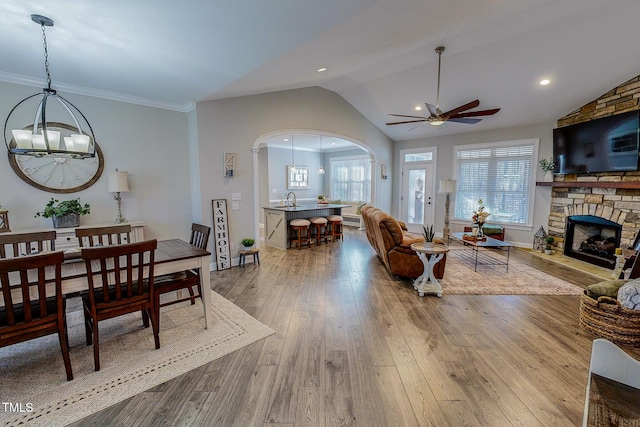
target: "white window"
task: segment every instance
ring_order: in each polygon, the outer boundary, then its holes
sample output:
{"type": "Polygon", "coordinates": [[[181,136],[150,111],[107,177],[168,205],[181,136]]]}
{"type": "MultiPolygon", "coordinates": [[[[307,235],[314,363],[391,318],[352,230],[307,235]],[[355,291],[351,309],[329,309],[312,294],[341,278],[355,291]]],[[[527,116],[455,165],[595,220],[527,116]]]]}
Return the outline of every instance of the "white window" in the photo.
{"type": "Polygon", "coordinates": [[[335,200],[358,201],[371,202],[371,160],[367,157],[350,157],[348,158],[337,158],[331,160],[331,198],[335,200]]]}
{"type": "Polygon", "coordinates": [[[455,147],[454,151],[456,166],[457,191],[455,195],[455,206],[454,219],[470,222],[474,210],[478,210],[478,200],[482,200],[489,215],[488,222],[527,226],[531,226],[533,214],[533,200],[535,188],[535,180],[538,139],[525,140],[462,146],[455,147]]]}

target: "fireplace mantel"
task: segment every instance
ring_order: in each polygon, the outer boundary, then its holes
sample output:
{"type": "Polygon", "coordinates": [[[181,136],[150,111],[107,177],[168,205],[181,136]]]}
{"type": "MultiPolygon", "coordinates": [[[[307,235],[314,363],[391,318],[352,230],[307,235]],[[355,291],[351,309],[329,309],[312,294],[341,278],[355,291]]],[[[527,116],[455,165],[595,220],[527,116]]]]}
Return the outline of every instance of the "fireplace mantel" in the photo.
{"type": "Polygon", "coordinates": [[[566,181],[546,182],[542,182],[538,181],[535,186],[574,188],[578,187],[591,188],[611,188],[634,189],[640,189],[640,182],[617,182],[595,181],[566,181]]]}

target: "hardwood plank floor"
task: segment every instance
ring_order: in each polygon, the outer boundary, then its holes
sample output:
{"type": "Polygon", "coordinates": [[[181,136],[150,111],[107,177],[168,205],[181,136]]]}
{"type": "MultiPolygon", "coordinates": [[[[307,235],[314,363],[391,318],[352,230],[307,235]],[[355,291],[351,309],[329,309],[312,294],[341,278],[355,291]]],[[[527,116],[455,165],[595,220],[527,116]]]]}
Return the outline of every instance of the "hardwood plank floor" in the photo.
{"type": "MultiPolygon", "coordinates": [[[[346,227],[344,241],[300,250],[261,249],[262,266],[253,265],[212,273],[211,288],[275,330],[276,334],[80,421],[74,425],[179,426],[457,426],[577,426],[581,421],[592,338],[578,328],[579,297],[571,296],[489,296],[449,295],[420,298],[408,284],[389,275],[369,245],[364,232],[346,227]]],[[[582,287],[594,282],[595,277],[516,250],[512,257],[582,287]]],[[[626,350],[640,360],[640,350],[626,350]]]]}

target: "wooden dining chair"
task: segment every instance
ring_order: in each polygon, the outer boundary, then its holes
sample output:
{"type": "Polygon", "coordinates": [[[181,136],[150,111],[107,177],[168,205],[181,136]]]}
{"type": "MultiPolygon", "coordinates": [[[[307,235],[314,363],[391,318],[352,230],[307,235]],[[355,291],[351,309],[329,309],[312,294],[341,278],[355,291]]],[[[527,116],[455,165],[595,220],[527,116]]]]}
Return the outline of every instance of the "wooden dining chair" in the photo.
{"type": "Polygon", "coordinates": [[[144,326],[148,327],[150,317],[154,336],[156,349],[160,348],[159,335],[159,325],[152,297],[154,288],[154,253],[157,246],[157,240],[150,240],[136,243],[100,247],[84,248],[80,251],[85,262],[87,271],[88,289],[81,293],[83,304],[87,345],[94,345],[94,363],[95,371],[100,371],[99,342],[99,322],[108,319],[141,310],[144,326]]]}
{"type": "MultiPolygon", "coordinates": [[[[154,297],[158,308],[169,305],[190,300],[192,305],[195,304],[195,299],[198,297],[202,298],[202,290],[200,284],[200,275],[198,271],[190,270],[159,276],[155,278],[154,297]],[[160,295],[168,292],[186,290],[190,293],[188,297],[178,297],[174,300],[162,303],[160,303],[160,295]],[[195,286],[197,293],[193,291],[195,286]]],[[[191,229],[190,243],[195,246],[201,249],[206,249],[211,229],[210,227],[193,223],[191,229]]]]}
{"type": "Polygon", "coordinates": [[[120,225],[85,228],[76,228],[75,233],[81,248],[88,247],[118,245],[131,243],[131,224],[124,224],[120,225]]]}
{"type": "Polygon", "coordinates": [[[0,285],[4,306],[0,307],[0,348],[51,334],[57,333],[61,349],[66,372],[67,380],[72,380],[73,376],[69,353],[69,348],[65,310],[65,300],[62,293],[61,276],[61,265],[64,259],[63,252],[54,252],[37,255],[4,259],[0,260],[0,285]],[[20,293],[12,292],[12,288],[19,289],[20,293]],[[54,286],[46,286],[53,282],[54,286]]]}
{"type": "Polygon", "coordinates": [[[51,231],[23,233],[0,234],[0,258],[9,258],[22,256],[40,253],[44,251],[55,251],[56,230],[51,231]]]}

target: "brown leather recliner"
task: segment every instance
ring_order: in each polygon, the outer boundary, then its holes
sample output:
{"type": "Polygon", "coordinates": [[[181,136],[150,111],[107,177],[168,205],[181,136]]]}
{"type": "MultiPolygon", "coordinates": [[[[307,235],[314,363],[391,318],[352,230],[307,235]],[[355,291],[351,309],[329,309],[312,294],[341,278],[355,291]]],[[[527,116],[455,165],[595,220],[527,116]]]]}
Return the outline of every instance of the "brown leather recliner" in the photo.
{"type": "MultiPolygon", "coordinates": [[[[409,232],[404,224],[381,210],[370,205],[365,205],[361,210],[366,229],[366,235],[371,245],[390,273],[403,277],[416,278],[423,273],[424,265],[415,252],[410,247],[412,243],[424,241],[424,237],[420,234],[409,232]]],[[[446,256],[434,266],[434,274],[437,279],[443,278],[446,261],[446,256]]]]}

